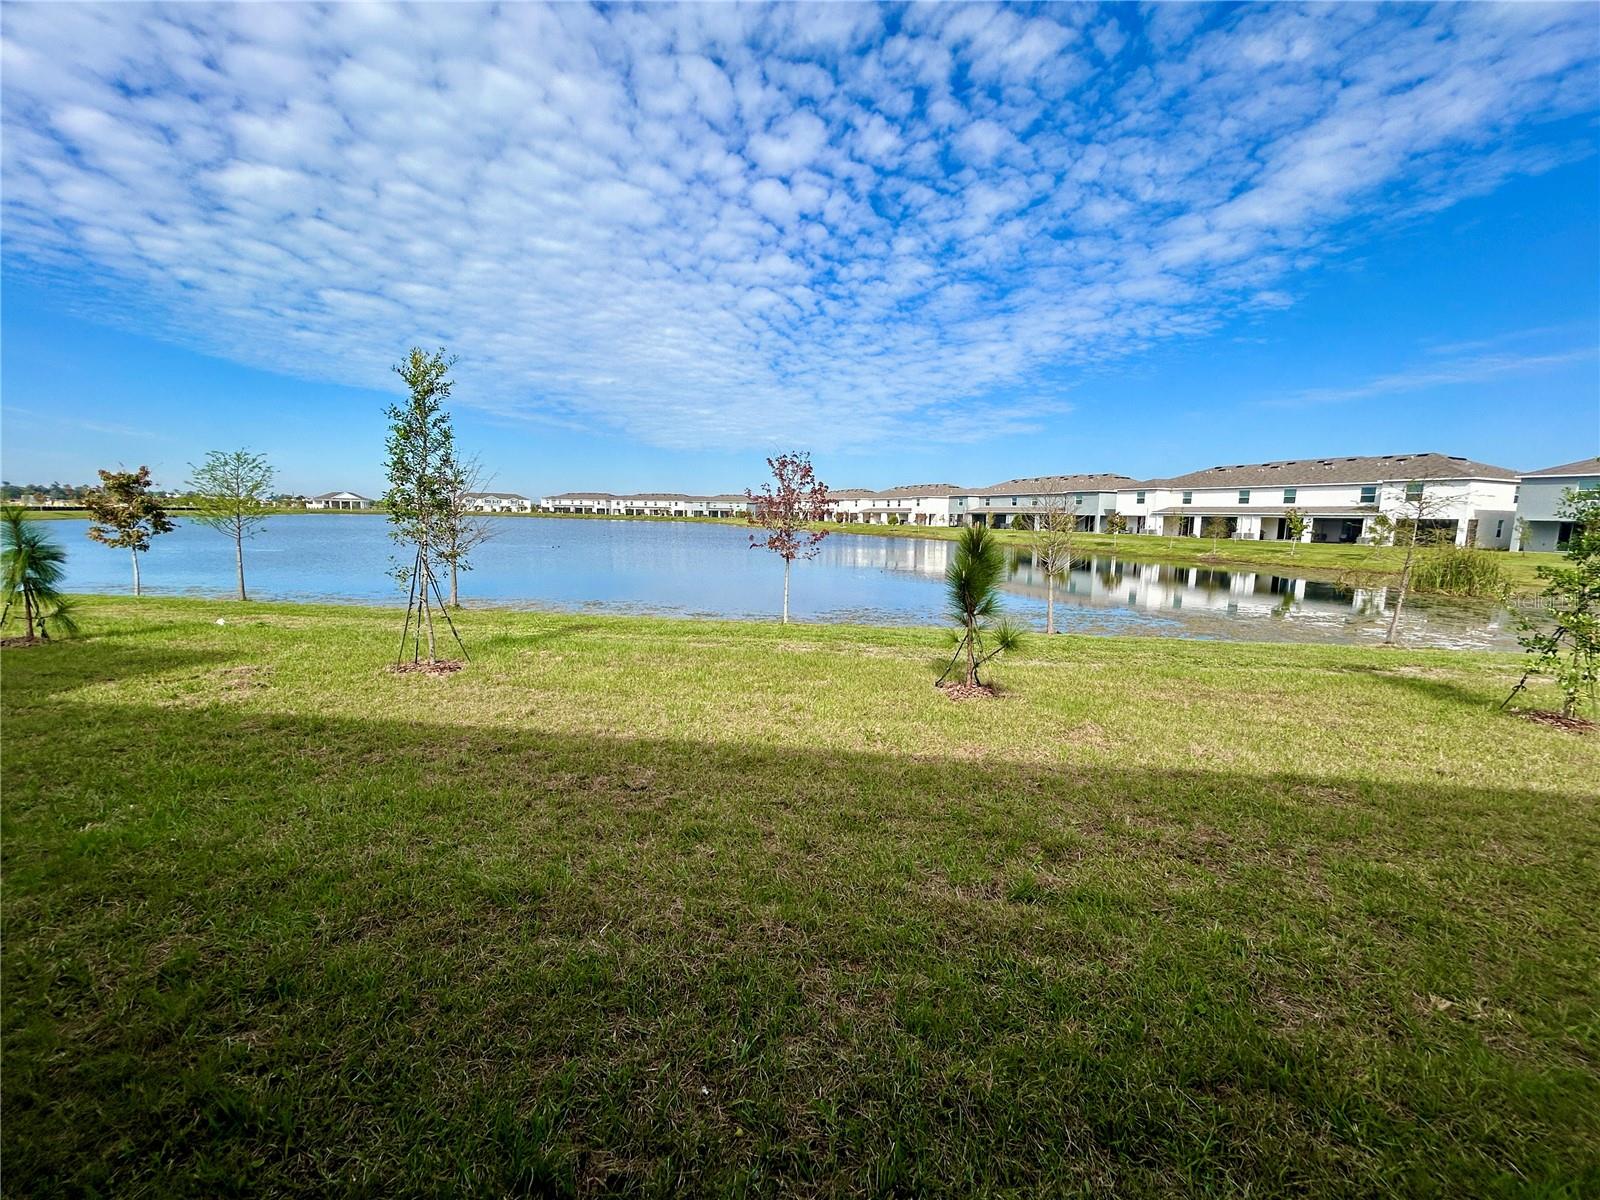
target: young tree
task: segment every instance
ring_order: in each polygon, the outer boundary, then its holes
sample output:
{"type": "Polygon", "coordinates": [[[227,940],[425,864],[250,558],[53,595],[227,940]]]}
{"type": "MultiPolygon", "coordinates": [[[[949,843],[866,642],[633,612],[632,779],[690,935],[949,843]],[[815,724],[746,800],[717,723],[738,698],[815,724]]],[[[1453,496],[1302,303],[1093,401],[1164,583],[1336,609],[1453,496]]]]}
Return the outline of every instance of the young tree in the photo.
{"type": "Polygon", "coordinates": [[[1547,626],[1531,615],[1524,616],[1519,641],[1532,658],[1524,675],[1502,704],[1502,708],[1524,689],[1533,674],[1553,674],[1563,697],[1562,716],[1574,718],[1585,695],[1592,711],[1596,706],[1596,690],[1600,675],[1600,492],[1567,490],[1557,513],[1573,522],[1573,533],[1564,550],[1566,564],[1558,566],[1540,566],[1536,572],[1548,583],[1544,591],[1547,626]]]}
{"type": "Polygon", "coordinates": [[[1077,505],[1073,497],[1066,495],[1051,495],[1046,498],[1033,542],[1035,560],[1045,575],[1047,594],[1046,634],[1055,634],[1054,615],[1054,587],[1057,580],[1066,578],[1071,569],[1073,554],[1073,536],[1076,531],[1077,505]]]}
{"type": "Polygon", "coordinates": [[[1432,523],[1441,519],[1453,506],[1452,498],[1446,494],[1428,490],[1428,479],[1411,480],[1405,487],[1401,508],[1393,515],[1380,512],[1371,520],[1372,542],[1374,546],[1393,546],[1402,550],[1402,561],[1397,586],[1397,592],[1383,644],[1391,646],[1398,645],[1398,628],[1404,604],[1408,598],[1418,554],[1438,536],[1433,530],[1432,523]]]}
{"type": "Polygon", "coordinates": [[[491,481],[478,456],[473,456],[458,463],[452,459],[447,492],[449,504],[441,539],[440,559],[448,566],[450,579],[449,594],[450,607],[460,609],[458,573],[472,569],[470,558],[472,550],[493,536],[493,527],[487,514],[473,508],[473,498],[491,481]]]}
{"type": "Polygon", "coordinates": [[[235,545],[237,599],[247,600],[242,549],[243,540],[255,534],[270,515],[271,484],[275,473],[264,456],[240,449],[232,452],[210,451],[200,466],[190,465],[191,475],[188,485],[196,508],[193,520],[231,538],[235,545]]]}
{"type": "Polygon", "coordinates": [[[1127,519],[1123,514],[1113,511],[1104,517],[1104,527],[1106,532],[1110,534],[1112,541],[1112,551],[1115,555],[1118,537],[1127,531],[1127,519]]]}
{"type": "Polygon", "coordinates": [[[830,503],[827,486],[815,477],[809,454],[805,452],[791,452],[767,459],[774,480],[762,484],[760,493],[745,490],[749,502],[748,523],[762,528],[766,533],[750,535],[751,548],[763,548],[778,554],[784,561],[783,624],[789,623],[790,570],[793,560],[814,558],[827,531],[808,527],[826,520],[830,503]]]}
{"type": "Polygon", "coordinates": [[[1202,536],[1211,538],[1213,544],[1212,549],[1213,558],[1218,552],[1218,539],[1229,537],[1228,517],[1216,515],[1204,518],[1201,532],[1202,536]]]}
{"type": "Polygon", "coordinates": [[[428,664],[438,662],[435,608],[443,616],[465,655],[465,649],[442,601],[435,572],[442,560],[451,505],[450,494],[458,475],[451,418],[445,406],[453,385],[447,374],[456,360],[441,349],[430,355],[415,346],[394,370],[407,385],[411,396],[403,403],[391,405],[384,412],[391,425],[386,444],[388,488],[384,497],[392,540],[407,548],[409,561],[399,562],[392,573],[400,584],[409,588],[410,595],[400,651],[401,655],[415,615],[416,631],[413,635],[413,664],[420,661],[422,636],[426,634],[428,664]]]}
{"type": "Polygon", "coordinates": [[[965,685],[972,688],[982,686],[978,669],[1001,653],[1016,649],[1021,643],[1021,634],[1000,614],[999,587],[1005,571],[1005,557],[999,541],[984,524],[962,527],[946,572],[947,612],[958,627],[954,634],[955,653],[937,682],[941,684],[964,661],[965,685]]]}
{"type": "Polygon", "coordinates": [[[150,472],[148,466],[140,466],[136,472],[99,470],[100,486],[89,491],[83,498],[93,523],[86,534],[90,539],[113,548],[128,548],[132,558],[134,596],[142,595],[139,555],[147,550],[153,537],[169,532],[175,527],[159,497],[152,494],[150,472]]]}
{"type": "Polygon", "coordinates": [[[1309,520],[1306,515],[1297,508],[1290,507],[1285,514],[1285,528],[1291,543],[1291,558],[1295,557],[1300,543],[1309,525],[1309,520]]]}
{"type": "Polygon", "coordinates": [[[27,638],[33,640],[36,630],[40,640],[48,640],[51,625],[68,634],[77,632],[68,601],[59,590],[65,568],[66,553],[62,546],[47,536],[39,522],[29,521],[21,507],[6,507],[0,514],[0,586],[3,590],[4,611],[0,615],[0,624],[8,619],[11,609],[19,600],[22,604],[27,638]]]}

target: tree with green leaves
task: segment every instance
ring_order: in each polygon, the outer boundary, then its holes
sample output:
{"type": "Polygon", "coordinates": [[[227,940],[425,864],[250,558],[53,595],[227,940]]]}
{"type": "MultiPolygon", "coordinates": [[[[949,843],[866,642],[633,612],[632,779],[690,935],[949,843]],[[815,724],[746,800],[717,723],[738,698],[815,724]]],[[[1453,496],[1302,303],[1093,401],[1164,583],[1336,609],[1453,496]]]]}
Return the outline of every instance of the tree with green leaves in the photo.
{"type": "Polygon", "coordinates": [[[1112,540],[1111,548],[1114,555],[1116,551],[1118,537],[1126,532],[1128,523],[1126,517],[1119,512],[1114,511],[1107,514],[1104,519],[1104,531],[1110,535],[1112,540]]]}
{"type": "Polygon", "coordinates": [[[974,524],[961,528],[946,573],[946,612],[958,628],[952,632],[955,653],[937,681],[941,685],[961,663],[964,668],[964,681],[968,688],[982,687],[978,669],[1000,654],[1020,647],[1021,634],[1000,611],[1000,585],[1006,570],[1005,554],[999,541],[986,526],[974,524]]]}
{"type": "Polygon", "coordinates": [[[149,467],[141,465],[136,472],[99,470],[100,485],[90,490],[84,498],[92,523],[86,534],[90,539],[110,547],[129,549],[132,559],[134,596],[142,595],[139,555],[148,550],[152,539],[176,528],[160,498],[153,492],[149,467]]]}
{"type": "Polygon", "coordinates": [[[1291,558],[1295,557],[1300,543],[1310,523],[1308,517],[1298,508],[1290,507],[1285,514],[1285,529],[1291,544],[1291,558]]]}
{"type": "Polygon", "coordinates": [[[1557,514],[1572,521],[1572,534],[1564,550],[1564,565],[1537,567],[1537,572],[1547,585],[1542,593],[1546,607],[1542,620],[1531,615],[1523,616],[1520,642],[1531,659],[1524,675],[1502,703],[1502,708],[1526,688],[1531,677],[1539,673],[1553,676],[1562,694],[1562,716],[1574,719],[1585,696],[1592,712],[1596,709],[1596,690],[1600,675],[1600,491],[1566,491],[1557,514]]]}
{"type": "Polygon", "coordinates": [[[235,546],[237,597],[241,602],[247,599],[242,545],[245,539],[254,535],[271,514],[271,487],[275,472],[264,456],[241,449],[229,452],[211,450],[200,465],[190,464],[191,475],[188,484],[195,509],[193,520],[231,538],[235,546]]]}
{"type": "Polygon", "coordinates": [[[451,417],[445,406],[454,385],[448,374],[456,360],[441,349],[430,355],[415,346],[394,369],[408,387],[409,399],[384,410],[391,427],[386,443],[388,488],[384,496],[392,541],[406,548],[406,556],[391,571],[401,586],[410,590],[400,649],[401,658],[408,636],[413,642],[413,665],[421,661],[421,642],[425,633],[428,665],[439,662],[434,612],[443,615],[465,656],[465,649],[443,602],[436,576],[446,548],[452,501],[451,494],[459,479],[451,417]]]}
{"type": "Polygon", "coordinates": [[[15,605],[21,604],[27,639],[49,640],[51,627],[69,635],[77,632],[70,603],[60,590],[65,571],[66,552],[64,548],[46,534],[40,522],[28,520],[22,508],[9,506],[0,511],[0,587],[3,591],[4,610],[0,615],[0,624],[6,623],[15,605]]]}

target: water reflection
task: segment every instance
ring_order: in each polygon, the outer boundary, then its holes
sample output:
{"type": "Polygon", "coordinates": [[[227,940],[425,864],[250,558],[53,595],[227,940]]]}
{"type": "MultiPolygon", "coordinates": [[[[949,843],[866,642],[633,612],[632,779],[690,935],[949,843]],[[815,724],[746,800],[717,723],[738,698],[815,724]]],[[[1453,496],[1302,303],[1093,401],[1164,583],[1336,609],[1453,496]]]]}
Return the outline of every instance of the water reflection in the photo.
{"type": "MultiPolygon", "coordinates": [[[[1104,608],[1182,614],[1187,618],[1217,617],[1252,622],[1291,623],[1305,636],[1338,634],[1330,640],[1365,640],[1386,630],[1394,597],[1392,588],[1347,588],[1337,584],[1259,570],[1222,569],[1189,565],[1121,561],[1110,557],[1075,558],[1071,571],[1055,585],[1057,609],[1104,608]]],[[[1408,637],[1428,644],[1469,647],[1510,646],[1515,642],[1508,614],[1497,605],[1415,596],[1409,597],[1400,623],[1408,637]]],[[[1013,556],[1007,589],[1041,600],[1046,596],[1045,575],[1032,555],[1013,556]]]]}
{"type": "MultiPolygon", "coordinates": [[[[534,608],[671,614],[773,620],[781,598],[782,568],[775,556],[749,547],[748,531],[735,526],[507,517],[494,519],[495,535],[479,549],[461,587],[468,602],[534,608]]],[[[1057,625],[1062,631],[1258,640],[1369,642],[1382,638],[1391,600],[1386,590],[1352,591],[1290,575],[1094,558],[1080,559],[1056,589],[1057,625]]],[[[944,540],[840,535],[827,538],[816,560],[795,564],[792,595],[793,615],[805,621],[927,625],[943,620],[942,580],[953,546],[944,540]]],[[[386,572],[393,552],[382,517],[305,515],[273,518],[246,552],[252,594],[256,598],[394,604],[404,603],[386,572]]],[[[210,531],[184,522],[176,532],[157,539],[144,565],[146,588],[156,593],[228,596],[232,583],[232,543],[210,531]]],[[[1492,606],[1420,599],[1408,601],[1402,625],[1407,640],[1418,645],[1513,648],[1514,638],[1505,613],[1492,606]]],[[[130,574],[126,555],[87,542],[82,521],[60,521],[50,529],[68,548],[68,588],[75,591],[125,592],[130,574]]],[[[1015,559],[1007,585],[1007,611],[1013,618],[1043,629],[1045,617],[1044,577],[1028,554],[1015,559]]]]}

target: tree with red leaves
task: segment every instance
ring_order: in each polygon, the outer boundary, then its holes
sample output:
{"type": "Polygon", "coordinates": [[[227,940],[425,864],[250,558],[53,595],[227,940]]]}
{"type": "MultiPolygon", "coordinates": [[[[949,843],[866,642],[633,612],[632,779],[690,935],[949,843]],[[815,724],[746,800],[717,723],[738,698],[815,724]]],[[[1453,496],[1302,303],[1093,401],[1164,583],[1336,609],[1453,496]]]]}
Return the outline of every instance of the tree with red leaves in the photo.
{"type": "Polygon", "coordinates": [[[761,527],[766,533],[750,535],[751,548],[764,548],[780,555],[784,561],[783,624],[789,623],[789,572],[794,559],[811,559],[819,553],[819,544],[827,534],[825,530],[810,527],[827,519],[831,503],[826,485],[815,478],[808,452],[793,452],[767,459],[774,480],[763,484],[759,493],[746,490],[745,495],[750,503],[748,518],[749,524],[761,527]]]}

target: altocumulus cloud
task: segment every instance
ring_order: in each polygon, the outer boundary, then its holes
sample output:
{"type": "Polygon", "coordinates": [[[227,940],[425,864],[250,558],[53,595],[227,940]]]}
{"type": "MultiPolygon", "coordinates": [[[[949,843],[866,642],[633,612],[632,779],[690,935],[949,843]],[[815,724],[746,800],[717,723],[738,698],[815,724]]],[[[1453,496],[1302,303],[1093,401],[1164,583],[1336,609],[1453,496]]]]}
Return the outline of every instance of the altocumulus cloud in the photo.
{"type": "Polygon", "coordinates": [[[1593,9],[1537,6],[1243,8],[752,7],[178,6],[6,4],[3,17],[4,213],[7,269],[56,282],[105,314],[235,360],[316,379],[374,385],[408,342],[443,343],[463,354],[461,400],[512,416],[616,428],[663,445],[844,444],[912,433],[937,438],[1025,426],[1043,371],[1123,357],[1159,339],[1202,333],[1235,312],[1290,304],[1294,274],[1358,236],[1362,223],[1437,207],[1553,161],[1536,126],[1595,107],[1593,9]]]}

